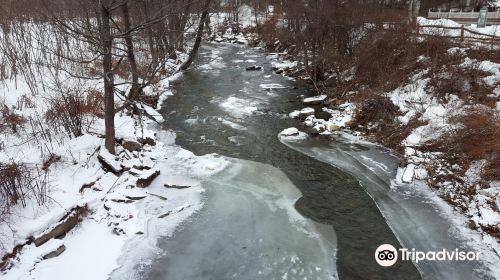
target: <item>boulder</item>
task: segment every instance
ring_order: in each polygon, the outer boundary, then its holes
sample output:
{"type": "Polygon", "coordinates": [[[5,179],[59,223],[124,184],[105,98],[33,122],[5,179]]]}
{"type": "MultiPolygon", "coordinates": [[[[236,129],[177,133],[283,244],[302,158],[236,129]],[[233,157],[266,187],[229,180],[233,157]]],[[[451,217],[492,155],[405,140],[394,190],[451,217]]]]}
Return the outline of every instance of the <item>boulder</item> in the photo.
{"type": "Polygon", "coordinates": [[[115,159],[115,156],[108,152],[108,151],[105,147],[101,147],[98,157],[98,159],[101,163],[104,168],[116,174],[120,173],[123,169],[120,163],[120,162],[115,159]]]}
{"type": "Polygon", "coordinates": [[[327,97],[327,95],[318,95],[320,96],[309,97],[304,99],[303,102],[304,105],[322,105],[325,101],[327,97]]]}
{"type": "Polygon", "coordinates": [[[299,111],[299,117],[303,117],[302,118],[312,115],[314,115],[315,111],[313,108],[308,107],[303,109],[299,111]]]}
{"type": "Polygon", "coordinates": [[[340,131],[341,129],[342,128],[338,125],[332,124],[328,124],[326,128],[329,132],[331,132],[340,131]]]}
{"type": "Polygon", "coordinates": [[[318,135],[323,132],[325,131],[325,126],[320,124],[317,125],[311,128],[308,128],[307,131],[310,135],[318,135]]]}
{"type": "Polygon", "coordinates": [[[318,119],[329,120],[331,118],[331,114],[322,110],[320,111],[319,111],[315,113],[315,117],[318,119]]]}
{"type": "Polygon", "coordinates": [[[139,142],[130,140],[125,140],[122,145],[124,149],[125,149],[132,152],[140,150],[142,146],[139,142]]]}
{"type": "Polygon", "coordinates": [[[320,131],[316,130],[318,129],[312,128],[307,128],[306,130],[309,135],[315,136],[320,134],[320,131]]]}
{"type": "Polygon", "coordinates": [[[297,128],[293,127],[286,129],[281,132],[280,135],[283,136],[298,136],[299,134],[299,130],[297,128]]]}
{"type": "Polygon", "coordinates": [[[246,71],[259,71],[263,69],[263,67],[261,66],[252,65],[254,66],[250,66],[246,68],[246,71]]]}
{"type": "Polygon", "coordinates": [[[53,238],[57,238],[63,236],[77,225],[81,219],[84,214],[88,211],[86,207],[79,206],[71,210],[69,214],[60,221],[56,226],[39,236],[34,239],[34,244],[38,247],[53,238]]]}
{"type": "Polygon", "coordinates": [[[142,145],[146,145],[155,146],[156,144],[156,143],[155,139],[154,139],[150,137],[146,137],[144,138],[139,138],[137,139],[139,143],[144,144],[142,145]]]}
{"type": "Polygon", "coordinates": [[[136,183],[137,187],[144,188],[150,185],[155,178],[159,176],[160,172],[159,170],[155,169],[149,169],[151,170],[146,170],[140,174],[139,173],[139,177],[136,183]]]}
{"type": "Polygon", "coordinates": [[[296,110],[292,112],[289,114],[290,119],[291,118],[298,118],[300,115],[300,111],[296,110]]]}

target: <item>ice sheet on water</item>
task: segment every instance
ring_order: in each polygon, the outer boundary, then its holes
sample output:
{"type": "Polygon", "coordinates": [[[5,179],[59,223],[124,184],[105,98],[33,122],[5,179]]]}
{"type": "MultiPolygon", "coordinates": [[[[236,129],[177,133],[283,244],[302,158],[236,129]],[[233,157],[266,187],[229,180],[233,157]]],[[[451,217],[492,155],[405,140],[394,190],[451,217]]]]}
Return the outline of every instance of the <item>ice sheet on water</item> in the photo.
{"type": "Polygon", "coordinates": [[[169,253],[158,259],[144,269],[144,278],[192,279],[337,279],[335,262],[336,246],[335,233],[332,228],[318,224],[301,216],[294,208],[294,204],[301,194],[282,171],[271,166],[249,161],[230,159],[231,164],[226,170],[203,182],[207,194],[204,209],[171,238],[160,241],[161,246],[168,249],[169,253]]]}
{"type": "Polygon", "coordinates": [[[223,124],[232,128],[236,130],[246,130],[248,129],[244,126],[233,121],[232,121],[222,118],[219,117],[218,120],[219,121],[223,124]]]}
{"type": "Polygon", "coordinates": [[[390,153],[378,146],[339,136],[329,145],[312,140],[296,141],[289,141],[285,138],[280,138],[283,143],[294,149],[319,160],[335,166],[356,177],[368,194],[372,197],[398,239],[407,248],[413,248],[423,251],[435,251],[444,249],[453,250],[458,248],[464,251],[479,251],[482,257],[479,262],[419,262],[417,266],[426,279],[498,279],[500,275],[500,259],[493,249],[482,241],[482,237],[477,233],[469,229],[466,225],[467,221],[454,213],[452,208],[444,202],[422,182],[416,181],[411,184],[396,185],[392,183],[398,165],[397,160],[390,153]]]}
{"type": "Polygon", "coordinates": [[[237,118],[241,118],[252,115],[258,110],[257,104],[253,101],[249,99],[245,99],[236,97],[235,96],[231,96],[221,103],[220,102],[220,107],[232,116],[237,118]]]}
{"type": "Polygon", "coordinates": [[[280,84],[260,84],[259,86],[264,89],[281,89],[286,88],[286,87],[280,84]]]}

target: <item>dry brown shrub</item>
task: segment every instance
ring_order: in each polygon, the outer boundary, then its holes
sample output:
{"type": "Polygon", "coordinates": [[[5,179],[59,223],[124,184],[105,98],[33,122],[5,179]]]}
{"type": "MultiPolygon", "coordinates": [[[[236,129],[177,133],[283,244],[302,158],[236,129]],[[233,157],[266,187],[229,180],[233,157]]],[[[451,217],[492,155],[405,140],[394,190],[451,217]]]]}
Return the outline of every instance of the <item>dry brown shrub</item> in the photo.
{"type": "Polygon", "coordinates": [[[417,53],[429,59],[421,63],[423,67],[435,68],[440,69],[444,65],[451,65],[461,63],[464,59],[458,54],[449,53],[448,50],[456,45],[451,41],[443,37],[436,36],[434,37],[427,37],[424,41],[417,43],[417,53]]]}
{"type": "Polygon", "coordinates": [[[61,160],[61,156],[51,153],[50,154],[47,159],[45,159],[42,166],[42,170],[46,172],[47,172],[51,165],[55,163],[60,161],[61,160]]]}
{"type": "Polygon", "coordinates": [[[129,78],[130,76],[130,67],[128,61],[120,59],[113,59],[112,61],[113,69],[114,69],[113,73],[117,76],[125,80],[129,78]]]}
{"type": "Polygon", "coordinates": [[[91,92],[85,96],[73,93],[69,94],[61,94],[61,96],[50,101],[50,109],[46,112],[45,117],[48,123],[54,126],[62,126],[66,131],[70,137],[77,137],[83,135],[84,126],[89,125],[87,122],[87,116],[97,116],[101,114],[102,97],[94,92],[91,92]]]}
{"type": "Polygon", "coordinates": [[[500,114],[496,111],[483,107],[476,106],[468,111],[467,114],[453,118],[452,123],[459,123],[463,124],[463,128],[459,129],[456,134],[456,146],[457,150],[465,153],[471,160],[489,159],[495,151],[500,151],[500,114]]]}
{"type": "Polygon", "coordinates": [[[477,47],[473,48],[467,49],[466,54],[467,52],[467,57],[481,61],[487,60],[491,61],[495,63],[500,63],[500,49],[482,48],[478,48],[477,47]]]}
{"type": "Polygon", "coordinates": [[[448,52],[453,47],[457,45],[447,39],[437,36],[435,37],[429,37],[418,45],[419,53],[427,58],[420,63],[420,67],[430,70],[425,76],[430,78],[428,89],[434,95],[443,103],[448,102],[451,94],[457,96],[467,104],[483,104],[493,108],[496,102],[496,98],[492,97],[491,94],[494,88],[485,84],[482,79],[490,74],[479,69],[479,63],[474,63],[467,68],[461,65],[466,57],[479,61],[490,60],[497,54],[500,56],[500,51],[491,51],[480,48],[467,48],[467,45],[463,45],[461,50],[456,52],[448,52]]]}
{"type": "MultiPolygon", "coordinates": [[[[415,127],[421,125],[417,117],[406,126],[400,125],[397,119],[401,114],[397,106],[392,103],[390,99],[384,96],[376,95],[367,95],[365,94],[362,101],[358,101],[358,106],[352,120],[349,125],[356,130],[365,132],[374,137],[376,141],[381,143],[397,152],[402,152],[403,148],[401,143],[411,132],[415,127]]],[[[356,98],[360,98],[359,94],[356,98]]]]}
{"type": "Polygon", "coordinates": [[[104,102],[103,93],[97,90],[89,90],[85,95],[86,102],[85,111],[88,113],[95,115],[100,118],[104,118],[104,108],[103,110],[104,102]]]}
{"type": "Polygon", "coordinates": [[[359,104],[352,122],[351,121],[351,126],[367,126],[378,123],[380,125],[376,128],[379,130],[384,129],[386,126],[394,124],[396,120],[395,119],[400,113],[398,107],[392,103],[390,99],[384,96],[371,94],[373,95],[363,95],[363,100],[359,104]]]}
{"type": "MultiPolygon", "coordinates": [[[[472,161],[483,160],[487,161],[485,166],[482,171],[482,175],[483,179],[489,181],[496,180],[500,180],[500,113],[493,109],[483,106],[474,106],[464,114],[452,118],[451,121],[454,125],[458,125],[458,128],[449,132],[439,139],[430,143],[426,147],[428,151],[442,152],[447,162],[451,165],[455,163],[463,167],[462,173],[466,172],[465,171],[472,161]]],[[[463,176],[463,174],[455,174],[458,177],[463,176]]]]}
{"type": "Polygon", "coordinates": [[[460,56],[449,54],[448,50],[454,46],[452,42],[443,37],[429,37],[422,41],[417,41],[412,34],[413,30],[406,26],[399,26],[394,29],[387,29],[377,30],[369,33],[355,49],[356,60],[354,61],[357,65],[356,75],[356,79],[358,83],[376,92],[385,92],[393,90],[407,82],[410,76],[418,70],[431,69],[431,72],[437,72],[442,69],[443,65],[447,65],[458,64],[464,60],[460,56]]]}
{"type": "Polygon", "coordinates": [[[481,225],[481,227],[482,229],[490,234],[499,240],[500,240],[500,228],[498,226],[492,225],[481,225]]]}
{"type": "Polygon", "coordinates": [[[139,96],[138,101],[139,101],[151,107],[155,108],[158,106],[158,102],[160,97],[160,94],[152,95],[144,95],[144,94],[139,96]]]}
{"type": "Polygon", "coordinates": [[[497,99],[490,94],[493,92],[494,87],[489,86],[483,82],[483,78],[491,74],[483,71],[479,69],[477,64],[470,65],[472,67],[463,67],[459,65],[462,60],[456,62],[456,58],[452,55],[445,55],[444,57],[449,59],[441,58],[442,63],[440,68],[434,67],[429,73],[430,80],[428,86],[429,90],[443,103],[447,103],[451,94],[457,96],[467,104],[482,104],[494,108],[496,104],[497,99]]]}
{"type": "Polygon", "coordinates": [[[383,29],[369,33],[358,46],[355,51],[357,68],[356,71],[356,78],[358,83],[376,92],[386,92],[394,89],[402,85],[408,78],[410,73],[416,69],[417,62],[416,61],[417,53],[416,44],[408,34],[408,30],[404,28],[393,30],[385,30],[383,29]]]}
{"type": "Polygon", "coordinates": [[[47,195],[47,182],[46,177],[38,172],[38,169],[31,168],[26,165],[13,162],[9,164],[0,164],[0,218],[1,218],[10,213],[11,207],[20,203],[24,208],[27,204],[28,199],[33,199],[40,205],[45,203],[47,195]]]}
{"type": "Polygon", "coordinates": [[[24,125],[27,121],[27,119],[22,116],[19,115],[12,110],[6,105],[4,104],[0,104],[0,132],[3,131],[7,129],[11,129],[13,133],[17,133],[18,129],[18,127],[24,125]]]}
{"type": "Polygon", "coordinates": [[[492,152],[491,158],[486,165],[483,171],[483,179],[491,181],[498,180],[500,179],[500,150],[495,150],[497,151],[492,152]]]}

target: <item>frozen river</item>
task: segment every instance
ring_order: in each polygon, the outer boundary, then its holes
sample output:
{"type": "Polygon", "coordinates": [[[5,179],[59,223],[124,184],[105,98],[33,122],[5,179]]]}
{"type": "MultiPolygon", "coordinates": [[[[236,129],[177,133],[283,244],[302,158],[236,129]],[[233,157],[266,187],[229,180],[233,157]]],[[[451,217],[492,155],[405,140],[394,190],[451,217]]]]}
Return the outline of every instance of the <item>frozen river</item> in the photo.
{"type": "Polygon", "coordinates": [[[175,95],[169,98],[162,112],[166,119],[165,128],[176,132],[178,144],[198,155],[214,153],[227,157],[232,162],[226,170],[204,182],[204,207],[178,229],[172,237],[160,240],[160,247],[166,252],[141,270],[143,279],[420,279],[465,279],[490,278],[484,272],[484,265],[479,263],[422,263],[400,262],[389,268],[380,267],[374,260],[375,249],[382,244],[425,250],[445,248],[466,248],[465,238],[456,233],[450,211],[421,187],[389,189],[389,184],[397,166],[397,160],[381,148],[367,144],[354,143],[347,138],[323,139],[309,139],[298,142],[281,142],[277,135],[282,129],[298,125],[296,121],[286,117],[287,113],[299,107],[297,96],[307,92],[306,88],[298,87],[290,80],[272,73],[268,58],[257,50],[231,45],[220,44],[203,46],[198,64],[183,76],[175,88],[175,95]],[[253,64],[265,66],[263,71],[245,71],[246,67],[253,64]]]}

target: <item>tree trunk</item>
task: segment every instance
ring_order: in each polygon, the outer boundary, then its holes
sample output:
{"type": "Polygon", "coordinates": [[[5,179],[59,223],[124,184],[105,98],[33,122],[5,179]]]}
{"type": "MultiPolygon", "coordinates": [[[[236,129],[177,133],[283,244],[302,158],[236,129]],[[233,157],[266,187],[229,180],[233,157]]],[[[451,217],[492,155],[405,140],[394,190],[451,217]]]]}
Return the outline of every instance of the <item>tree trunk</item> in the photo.
{"type": "Polygon", "coordinates": [[[204,28],[205,22],[207,20],[209,12],[209,8],[211,1],[212,0],[206,0],[205,3],[204,9],[201,16],[197,31],[196,39],[193,47],[189,54],[189,56],[186,62],[181,65],[180,70],[184,71],[185,70],[191,65],[195,58],[200,47],[204,28]]]}
{"type": "Polygon", "coordinates": [[[414,0],[413,11],[413,18],[416,24],[416,22],[417,18],[419,14],[421,5],[421,0],[414,0]]]}
{"type": "MultiPolygon", "coordinates": [[[[131,71],[132,75],[132,85],[130,91],[128,95],[129,99],[134,100],[139,96],[139,87],[138,80],[139,80],[136,60],[134,50],[133,42],[131,33],[128,33],[124,39],[126,44],[127,50],[127,56],[131,71]]],[[[125,30],[123,31],[127,32],[131,30],[131,25],[128,5],[125,1],[122,6],[122,13],[124,24],[125,30]]]]}
{"type": "Polygon", "coordinates": [[[409,6],[408,10],[409,20],[410,24],[416,24],[416,20],[418,16],[420,11],[421,1],[419,0],[410,0],[409,2],[409,6]]]}
{"type": "Polygon", "coordinates": [[[101,29],[100,34],[102,43],[103,57],[104,85],[105,113],[105,146],[111,154],[115,154],[115,137],[114,118],[115,114],[114,101],[114,78],[112,68],[112,39],[110,25],[110,21],[111,17],[110,12],[101,2],[101,29]]]}
{"type": "Polygon", "coordinates": [[[413,21],[413,10],[414,0],[410,0],[409,2],[408,11],[408,18],[410,25],[413,21]]]}
{"type": "MultiPolygon", "coordinates": [[[[154,67],[152,68],[156,68],[159,62],[157,51],[157,49],[154,42],[153,27],[149,25],[146,29],[146,34],[148,39],[148,43],[151,54],[152,62],[154,67]]],[[[144,1],[143,7],[144,6],[145,19],[147,20],[150,18],[149,15],[149,11],[150,7],[147,5],[147,1],[144,1]]]]}
{"type": "Polygon", "coordinates": [[[184,32],[186,28],[187,22],[189,18],[190,14],[191,5],[191,1],[187,1],[189,2],[184,5],[186,5],[184,11],[184,12],[181,18],[181,24],[179,32],[180,32],[179,36],[180,36],[179,40],[179,44],[182,49],[184,46],[184,32]]]}

